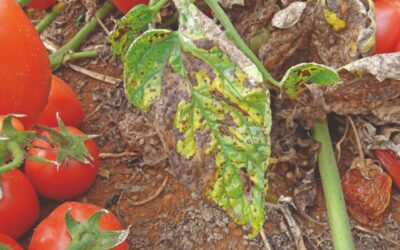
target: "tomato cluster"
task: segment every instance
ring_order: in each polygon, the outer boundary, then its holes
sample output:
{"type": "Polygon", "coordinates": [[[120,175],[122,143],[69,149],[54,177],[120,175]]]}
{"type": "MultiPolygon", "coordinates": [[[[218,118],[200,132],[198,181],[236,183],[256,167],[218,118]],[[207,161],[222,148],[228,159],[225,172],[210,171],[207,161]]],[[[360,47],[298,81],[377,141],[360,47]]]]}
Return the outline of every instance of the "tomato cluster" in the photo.
{"type": "MultiPolygon", "coordinates": [[[[64,200],[73,198],[88,190],[95,180],[99,169],[99,155],[95,142],[78,129],[84,118],[83,109],[74,91],[66,82],[52,74],[48,55],[38,34],[23,10],[15,0],[0,0],[0,101],[0,182],[0,249],[22,249],[15,240],[33,227],[39,218],[40,206],[38,196],[54,200],[64,200]],[[24,165],[24,172],[16,168],[22,164],[24,165]]],[[[75,246],[81,246],[87,249],[105,249],[104,245],[109,249],[128,249],[126,239],[128,232],[124,230],[116,217],[102,208],[91,204],[72,202],[66,202],[53,211],[34,231],[29,249],[82,249],[75,246]],[[84,238],[88,234],[97,236],[89,239],[84,238]]],[[[27,7],[37,9],[49,8],[56,0],[32,0],[27,7]]]]}

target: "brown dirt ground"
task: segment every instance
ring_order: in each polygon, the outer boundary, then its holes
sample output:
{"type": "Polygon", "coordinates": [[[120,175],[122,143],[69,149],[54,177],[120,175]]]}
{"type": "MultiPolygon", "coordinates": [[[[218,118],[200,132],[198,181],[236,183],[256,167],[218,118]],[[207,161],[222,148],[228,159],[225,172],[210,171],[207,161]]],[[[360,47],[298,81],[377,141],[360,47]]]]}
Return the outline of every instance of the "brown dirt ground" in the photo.
{"type": "MultiPolygon", "coordinates": [[[[125,98],[121,83],[109,84],[75,71],[66,65],[54,71],[75,89],[83,105],[86,117],[81,128],[85,133],[101,135],[96,140],[101,153],[111,153],[132,152],[136,155],[102,159],[100,174],[91,189],[76,200],[97,204],[113,211],[121,220],[125,226],[132,225],[129,239],[130,249],[264,249],[260,236],[253,240],[247,239],[244,233],[221,211],[200,198],[199,194],[191,193],[164,170],[168,163],[155,133],[146,123],[140,111],[132,107],[125,98]],[[133,204],[153,196],[158,190],[162,192],[152,200],[142,205],[133,204]]],[[[364,232],[354,228],[353,234],[358,249],[400,249],[400,239],[398,222],[400,221],[399,196],[398,190],[393,190],[392,214],[383,227],[370,229],[373,233],[364,232]],[[398,243],[394,244],[382,238],[383,236],[398,243]]],[[[306,213],[319,222],[320,226],[291,208],[292,214],[300,226],[308,249],[332,249],[332,245],[324,206],[322,190],[319,182],[317,190],[317,204],[306,213]]],[[[81,48],[83,49],[98,45],[104,53],[97,59],[74,61],[73,64],[101,73],[122,79],[122,65],[110,55],[105,30],[98,28],[81,48]]],[[[59,46],[70,38],[82,25],[86,11],[79,0],[73,2],[42,36],[47,41],[59,46]]],[[[267,206],[267,219],[264,227],[267,236],[274,249],[296,249],[294,241],[287,222],[280,211],[267,206]]],[[[293,195],[293,184],[288,177],[293,175],[294,169],[286,165],[276,165],[271,167],[271,186],[267,201],[275,203],[279,195],[293,195]]],[[[41,220],[60,203],[41,199],[42,209],[41,220]]],[[[108,29],[112,29],[117,18],[122,16],[116,11],[104,22],[108,29]]],[[[340,164],[342,173],[350,163],[352,155],[345,154],[340,164]]],[[[33,23],[46,13],[28,10],[33,23]]],[[[27,247],[32,230],[22,238],[23,244],[27,247]]],[[[352,225],[357,226],[356,222],[352,220],[352,225]]]]}

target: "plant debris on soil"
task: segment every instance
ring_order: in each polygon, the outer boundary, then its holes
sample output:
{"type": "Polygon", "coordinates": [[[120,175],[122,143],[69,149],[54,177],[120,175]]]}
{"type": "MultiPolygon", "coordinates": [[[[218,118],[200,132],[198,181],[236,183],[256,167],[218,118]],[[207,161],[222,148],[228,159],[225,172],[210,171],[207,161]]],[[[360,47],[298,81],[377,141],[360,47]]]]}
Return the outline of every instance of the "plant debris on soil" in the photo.
{"type": "MultiPolygon", "coordinates": [[[[112,55],[107,39],[108,33],[100,26],[80,49],[85,50],[96,48],[101,51],[99,58],[71,62],[79,67],[98,73],[98,78],[109,76],[117,80],[113,83],[95,79],[67,65],[59,68],[55,73],[71,85],[79,96],[85,112],[85,119],[81,128],[85,133],[100,135],[95,140],[102,154],[101,169],[94,186],[86,193],[76,200],[93,203],[108,208],[118,216],[126,227],[131,225],[129,239],[130,249],[264,249],[264,244],[260,236],[250,241],[241,229],[223,212],[211,203],[202,199],[200,194],[190,191],[169,173],[170,164],[157,133],[140,110],[133,107],[125,97],[122,81],[123,75],[122,63],[112,55]]],[[[286,215],[289,214],[300,230],[306,249],[333,249],[316,162],[319,146],[313,141],[308,129],[316,117],[305,116],[312,107],[280,98],[278,93],[272,93],[273,126],[272,131],[272,155],[281,161],[277,164],[270,166],[269,173],[270,188],[267,197],[265,232],[272,249],[296,249],[296,236],[286,215]],[[293,197],[293,203],[277,202],[282,197],[293,197]]],[[[308,54],[309,46],[320,46],[319,42],[324,36],[322,28],[312,34],[313,26],[308,21],[312,12],[318,23],[318,6],[307,3],[303,16],[296,24],[282,32],[272,30],[271,40],[261,47],[259,54],[267,68],[277,76],[281,76],[291,64],[311,59],[316,54],[308,54]],[[310,38],[316,36],[320,38],[310,44],[310,38]],[[303,35],[305,31],[310,32],[309,36],[303,35]]],[[[362,226],[355,220],[351,220],[352,231],[357,249],[400,249],[400,196],[398,190],[393,190],[388,219],[380,227],[370,228],[362,226]]],[[[74,35],[93,12],[92,6],[85,3],[91,1],[69,1],[68,7],[41,36],[48,48],[57,48],[74,35]]],[[[275,10],[263,7],[275,1],[256,0],[247,2],[245,7],[235,7],[229,13],[239,32],[247,42],[253,35],[251,27],[265,27],[270,21],[275,10]]],[[[338,163],[342,176],[351,165],[352,161],[357,155],[357,148],[347,136],[341,145],[341,156],[338,163]]],[[[353,110],[375,102],[377,97],[371,97],[370,103],[364,105],[344,106],[337,100],[334,90],[323,94],[329,110],[344,114],[354,114],[353,110]]],[[[334,143],[338,143],[346,128],[346,119],[337,115],[330,115],[329,119],[334,143]]],[[[109,31],[114,29],[116,21],[123,15],[115,11],[102,22],[109,31]]],[[[42,219],[60,203],[42,199],[42,219]]],[[[392,81],[386,80],[380,93],[392,93],[387,100],[397,97],[400,91],[388,92],[386,88],[393,90],[392,81]]],[[[46,13],[28,10],[31,20],[38,20],[46,13]]],[[[32,231],[24,236],[25,247],[29,241],[32,231]]],[[[313,103],[317,97],[309,96],[305,103],[313,103]]],[[[360,15],[357,20],[362,20],[366,29],[368,21],[360,15]]],[[[324,62],[330,55],[326,54],[319,58],[324,62]]],[[[347,63],[355,58],[339,58],[347,63]]],[[[288,5],[293,1],[281,1],[288,5]]],[[[366,110],[357,110],[358,115],[366,110]]]]}

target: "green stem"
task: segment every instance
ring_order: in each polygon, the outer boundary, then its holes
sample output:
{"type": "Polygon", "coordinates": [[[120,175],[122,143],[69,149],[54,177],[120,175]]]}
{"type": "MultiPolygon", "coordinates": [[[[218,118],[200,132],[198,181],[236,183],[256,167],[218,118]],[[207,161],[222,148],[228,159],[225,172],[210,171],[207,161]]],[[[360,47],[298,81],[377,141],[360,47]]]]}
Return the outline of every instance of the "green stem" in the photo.
{"type": "Polygon", "coordinates": [[[62,2],[59,3],[53,6],[51,12],[44,17],[35,27],[35,28],[39,34],[40,33],[48,27],[60,14],[65,8],[66,7],[66,3],[62,2]]]}
{"type": "Polygon", "coordinates": [[[312,127],[313,138],[322,145],[318,157],[318,161],[325,199],[328,215],[329,223],[331,228],[333,241],[335,250],[350,250],[355,249],[353,241],[347,212],[339,174],[334,153],[326,119],[324,120],[315,122],[312,127]]]}
{"type": "Polygon", "coordinates": [[[17,2],[21,7],[25,7],[30,1],[31,0],[17,0],[17,2]]]}
{"type": "MultiPolygon", "coordinates": [[[[97,57],[98,54],[96,50],[91,50],[89,51],[85,51],[70,53],[65,54],[63,58],[62,63],[64,63],[70,60],[80,59],[91,58],[97,57]]],[[[52,66],[53,68],[53,65],[52,66]]]]}
{"type": "Polygon", "coordinates": [[[49,58],[53,69],[57,68],[63,61],[64,56],[72,51],[74,51],[86,40],[89,35],[98,25],[97,17],[100,21],[102,19],[109,13],[113,10],[115,6],[108,0],[96,13],[94,17],[75,35],[72,39],[56,52],[50,55],[49,58]]]}
{"type": "Polygon", "coordinates": [[[12,141],[11,141],[6,145],[8,151],[11,152],[12,158],[13,158],[11,162],[6,164],[2,166],[0,166],[0,175],[6,172],[19,167],[20,166],[21,166],[24,160],[24,152],[16,142],[12,141]]]}
{"type": "Polygon", "coordinates": [[[156,11],[154,12],[158,12],[166,5],[164,4],[168,3],[168,0],[162,0],[158,1],[157,3],[154,3],[152,0],[149,4],[149,6],[152,6],[150,7],[156,11]]]}
{"type": "Polygon", "coordinates": [[[261,73],[265,82],[269,82],[275,87],[281,88],[278,81],[272,77],[272,76],[265,68],[263,64],[243,40],[237,32],[235,28],[231,22],[229,18],[224,11],[219,5],[216,0],[204,0],[210,7],[213,11],[215,16],[221,23],[224,26],[226,34],[245,55],[256,65],[258,69],[261,73]]]}

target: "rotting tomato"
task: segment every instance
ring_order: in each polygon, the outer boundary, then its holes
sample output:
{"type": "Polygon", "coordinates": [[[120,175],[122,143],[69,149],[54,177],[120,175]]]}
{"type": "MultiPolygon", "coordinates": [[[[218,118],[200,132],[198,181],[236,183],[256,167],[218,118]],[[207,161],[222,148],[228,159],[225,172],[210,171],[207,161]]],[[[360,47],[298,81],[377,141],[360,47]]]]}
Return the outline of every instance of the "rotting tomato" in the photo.
{"type": "Polygon", "coordinates": [[[0,233],[0,249],[19,250],[23,250],[23,249],[14,239],[7,235],[0,233]]]}
{"type": "MultiPolygon", "coordinates": [[[[18,119],[13,117],[12,120],[12,124],[14,128],[18,131],[22,131],[24,130],[24,126],[18,119]]],[[[0,115],[0,131],[2,130],[3,126],[3,122],[6,116],[7,115],[0,115]]]]}
{"type": "Polygon", "coordinates": [[[378,159],[382,166],[388,174],[389,174],[397,188],[400,188],[400,158],[394,151],[387,149],[376,149],[378,150],[373,150],[374,156],[378,159]]]}
{"type": "Polygon", "coordinates": [[[56,0],[31,0],[27,6],[29,8],[35,9],[38,10],[43,10],[47,8],[48,8],[56,3],[56,0]]]}
{"type": "Polygon", "coordinates": [[[65,82],[61,79],[54,75],[53,74],[50,93],[48,99],[48,103],[40,117],[38,124],[44,125],[50,127],[54,127],[58,125],[56,117],[56,113],[59,113],[63,122],[68,126],[79,127],[84,117],[84,113],[81,105],[73,89],[65,82]]]}
{"type": "MultiPolygon", "coordinates": [[[[61,205],[51,212],[51,214],[40,223],[35,229],[28,250],[51,250],[55,249],[60,250],[64,250],[71,247],[73,239],[82,239],[85,235],[89,235],[88,231],[74,230],[68,230],[66,223],[66,214],[69,210],[72,218],[79,222],[83,222],[93,215],[95,213],[100,210],[104,211],[101,207],[91,204],[76,202],[66,202],[61,205]],[[73,235],[74,231],[77,235],[73,235]]],[[[122,226],[116,216],[107,211],[108,212],[102,214],[96,228],[90,228],[94,230],[98,228],[99,232],[90,233],[90,236],[99,236],[101,241],[106,239],[98,234],[105,230],[120,230],[122,241],[123,242],[113,248],[113,250],[125,250],[129,248],[126,240],[127,232],[129,231],[122,231],[122,226]]],[[[97,249],[92,245],[87,245],[85,249],[97,249]]],[[[72,249],[79,249],[77,248],[69,248],[72,249]]],[[[84,229],[87,230],[88,226],[84,229]]],[[[92,244],[95,244],[93,240],[92,244]]]]}
{"type": "Polygon", "coordinates": [[[15,169],[4,173],[0,176],[1,182],[2,196],[0,199],[0,232],[8,235],[16,239],[32,227],[38,218],[39,216],[39,203],[35,189],[29,180],[20,170],[15,169]]]}
{"type": "Polygon", "coordinates": [[[375,3],[375,15],[377,28],[376,29],[376,43],[375,54],[386,53],[394,52],[397,46],[400,41],[400,0],[376,0],[375,3]]]}
{"type": "Polygon", "coordinates": [[[96,178],[99,167],[99,154],[95,142],[91,139],[86,139],[86,136],[79,130],[73,127],[67,127],[68,132],[67,141],[61,142],[66,148],[60,148],[49,135],[49,133],[45,131],[40,134],[42,137],[46,137],[48,141],[38,138],[32,141],[32,146],[28,151],[29,155],[51,161],[57,161],[59,154],[63,154],[65,159],[61,160],[61,164],[58,166],[52,163],[45,163],[27,159],[25,163],[25,172],[32,182],[38,193],[44,197],[55,200],[63,200],[75,197],[84,192],[92,185],[96,178]],[[85,149],[92,159],[83,158],[88,162],[84,163],[74,158],[74,155],[82,154],[85,149]],[[49,145],[50,141],[53,145],[49,145]]]}
{"type": "Polygon", "coordinates": [[[20,119],[26,129],[31,128],[37,121],[42,111],[46,105],[51,83],[51,69],[47,52],[39,36],[31,22],[20,7],[15,0],[0,0],[0,77],[0,114],[4,115],[12,113],[17,114],[24,114],[27,116],[20,119]]]}
{"type": "Polygon", "coordinates": [[[131,8],[139,4],[149,4],[149,0],[112,0],[112,1],[121,12],[125,14],[131,10],[131,8]]]}

